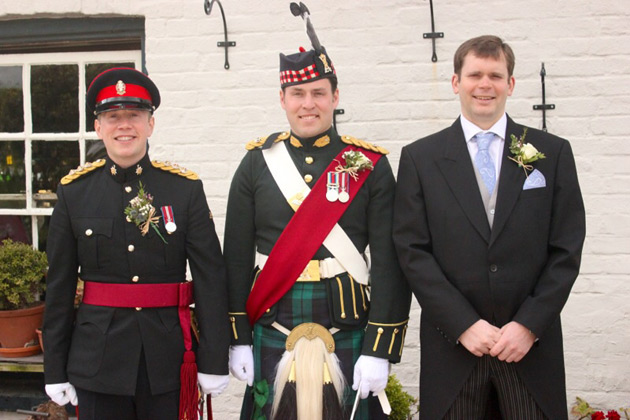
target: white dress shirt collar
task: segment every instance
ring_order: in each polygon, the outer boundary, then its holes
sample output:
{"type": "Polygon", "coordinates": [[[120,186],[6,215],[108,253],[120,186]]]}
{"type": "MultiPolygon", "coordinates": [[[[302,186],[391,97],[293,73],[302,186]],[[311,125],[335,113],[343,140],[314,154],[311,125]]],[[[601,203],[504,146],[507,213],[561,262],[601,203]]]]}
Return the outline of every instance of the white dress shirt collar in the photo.
{"type": "Polygon", "coordinates": [[[459,116],[466,141],[467,148],[471,158],[473,161],[478,149],[477,141],[471,141],[475,135],[481,132],[493,132],[498,139],[490,143],[489,153],[495,165],[496,174],[499,174],[501,169],[501,157],[503,153],[507,124],[507,117],[505,113],[489,130],[483,130],[467,119],[463,115],[459,116]]]}
{"type": "Polygon", "coordinates": [[[507,117],[505,112],[500,119],[488,130],[483,130],[467,119],[461,114],[460,119],[466,142],[470,142],[471,139],[477,134],[481,132],[492,132],[503,140],[505,140],[506,131],[507,125],[507,117]]]}

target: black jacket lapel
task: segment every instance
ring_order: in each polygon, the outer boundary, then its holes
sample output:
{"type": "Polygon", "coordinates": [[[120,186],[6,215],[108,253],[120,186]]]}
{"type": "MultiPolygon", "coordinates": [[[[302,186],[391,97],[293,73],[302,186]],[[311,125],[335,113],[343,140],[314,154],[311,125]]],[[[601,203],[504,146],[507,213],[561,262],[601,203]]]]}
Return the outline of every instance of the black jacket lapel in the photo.
{"type": "Polygon", "coordinates": [[[511,135],[513,134],[517,137],[522,136],[524,127],[515,123],[508,115],[505,138],[499,182],[496,209],[490,242],[491,245],[504,228],[507,221],[522,190],[526,177],[523,170],[516,163],[508,158],[512,155],[510,151],[511,135]]]}
{"type": "Polygon", "coordinates": [[[452,192],[455,196],[461,208],[471,223],[484,239],[488,243],[490,239],[490,229],[488,221],[470,157],[459,118],[446,132],[445,147],[445,152],[443,157],[438,159],[437,163],[452,192]]]}

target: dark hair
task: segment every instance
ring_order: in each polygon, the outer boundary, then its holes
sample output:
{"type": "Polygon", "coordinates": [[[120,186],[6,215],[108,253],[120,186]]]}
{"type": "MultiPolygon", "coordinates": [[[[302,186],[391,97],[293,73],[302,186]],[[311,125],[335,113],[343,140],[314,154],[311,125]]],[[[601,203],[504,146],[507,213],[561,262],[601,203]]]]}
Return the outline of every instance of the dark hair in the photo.
{"type": "Polygon", "coordinates": [[[330,77],[328,78],[331,84],[332,91],[333,95],[334,93],[337,89],[338,85],[338,81],[337,77],[330,77]]]}
{"type": "Polygon", "coordinates": [[[514,54],[510,46],[497,36],[489,35],[483,35],[469,40],[460,45],[454,56],[454,73],[460,77],[465,58],[469,53],[473,53],[476,57],[484,58],[491,57],[498,60],[502,53],[506,59],[508,74],[508,78],[513,75],[515,60],[514,54]]]}

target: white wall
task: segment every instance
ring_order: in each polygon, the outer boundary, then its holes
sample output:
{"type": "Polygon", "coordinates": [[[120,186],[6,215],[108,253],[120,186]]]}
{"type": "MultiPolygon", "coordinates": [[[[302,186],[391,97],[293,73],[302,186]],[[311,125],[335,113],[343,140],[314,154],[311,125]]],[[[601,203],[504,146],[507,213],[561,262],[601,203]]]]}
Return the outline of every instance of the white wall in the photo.
{"type": "MultiPolygon", "coordinates": [[[[519,122],[541,128],[541,112],[532,110],[532,105],[541,103],[540,65],[545,62],[547,102],[557,106],[546,114],[548,130],[572,141],[587,211],[587,236],[581,273],[563,313],[568,399],[570,404],[579,395],[593,404],[611,409],[630,405],[630,304],[630,213],[626,210],[630,202],[630,117],[630,7],[626,1],[612,0],[538,0],[434,1],[436,29],[446,36],[436,41],[439,62],[431,63],[431,42],[421,35],[431,31],[429,1],[309,0],[308,4],[319,36],[332,58],[339,75],[342,115],[338,117],[338,130],[388,148],[395,171],[402,145],[445,127],[458,115],[459,104],[450,87],[453,53],[459,44],[472,36],[493,33],[509,41],[516,54],[516,88],[507,108],[510,115],[519,122]]],[[[216,4],[210,18],[203,13],[203,1],[127,0],[96,0],[16,1],[0,0],[0,20],[15,16],[123,14],[146,16],[146,64],[151,76],[161,90],[163,102],[157,113],[156,133],[152,139],[152,159],[171,159],[200,173],[221,235],[223,230],[228,187],[247,141],[288,127],[278,101],[278,52],[293,53],[301,45],[310,47],[301,21],[290,14],[287,0],[223,0],[230,40],[238,44],[229,50],[230,71],[224,70],[223,51],[215,43],[223,40],[222,20],[216,4]]],[[[417,396],[419,355],[418,334],[419,307],[414,305],[403,363],[393,369],[410,392],[417,396]]],[[[233,380],[227,394],[214,400],[215,419],[238,418],[242,385],[233,380]]]]}

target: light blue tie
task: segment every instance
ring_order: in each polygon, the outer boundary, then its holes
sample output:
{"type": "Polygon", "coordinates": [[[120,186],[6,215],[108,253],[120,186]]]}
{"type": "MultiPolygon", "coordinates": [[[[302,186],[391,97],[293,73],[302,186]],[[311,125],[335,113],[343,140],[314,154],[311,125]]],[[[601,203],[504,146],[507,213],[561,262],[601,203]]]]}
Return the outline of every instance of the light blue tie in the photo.
{"type": "Polygon", "coordinates": [[[478,146],[478,150],[474,158],[474,162],[489,193],[492,194],[494,190],[496,182],[496,172],[494,163],[489,153],[489,146],[491,142],[495,137],[494,133],[489,132],[485,133],[480,133],[475,136],[478,146]]]}

